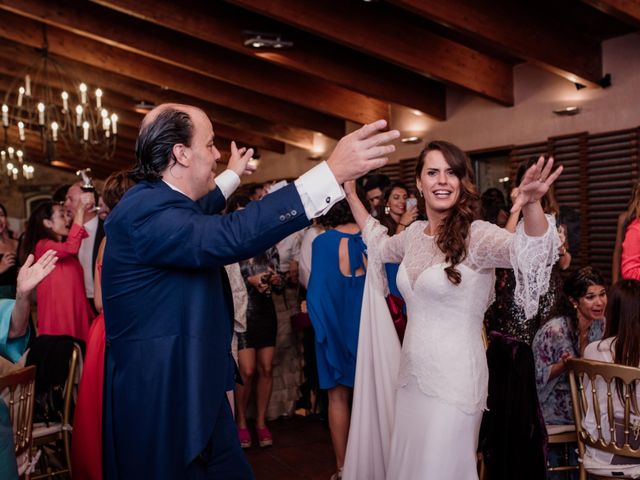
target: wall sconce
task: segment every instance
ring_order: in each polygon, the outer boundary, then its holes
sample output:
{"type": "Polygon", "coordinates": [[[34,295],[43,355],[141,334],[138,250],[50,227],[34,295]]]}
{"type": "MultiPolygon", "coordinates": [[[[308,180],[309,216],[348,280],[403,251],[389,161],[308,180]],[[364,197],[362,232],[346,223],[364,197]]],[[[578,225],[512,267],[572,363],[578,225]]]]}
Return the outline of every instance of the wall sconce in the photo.
{"type": "Polygon", "coordinates": [[[405,144],[417,144],[421,142],[422,140],[422,138],[417,136],[411,136],[407,137],[401,138],[401,142],[405,144]]]}
{"type": "Polygon", "coordinates": [[[574,106],[568,106],[566,107],[561,109],[553,110],[553,113],[560,116],[570,116],[577,115],[581,111],[580,107],[574,106]]]}

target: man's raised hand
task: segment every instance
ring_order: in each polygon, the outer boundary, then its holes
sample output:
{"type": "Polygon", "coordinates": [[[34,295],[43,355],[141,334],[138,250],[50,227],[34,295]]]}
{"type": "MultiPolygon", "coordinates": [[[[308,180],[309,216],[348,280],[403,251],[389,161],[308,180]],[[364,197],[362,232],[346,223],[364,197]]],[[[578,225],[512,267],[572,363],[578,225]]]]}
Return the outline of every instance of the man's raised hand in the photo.
{"type": "Polygon", "coordinates": [[[234,140],[232,141],[230,146],[231,150],[231,154],[228,163],[228,168],[236,173],[240,177],[243,175],[250,175],[256,170],[256,166],[251,163],[250,162],[254,152],[253,148],[248,148],[244,147],[238,148],[234,140]]]}
{"type": "Polygon", "coordinates": [[[395,146],[388,143],[400,137],[399,130],[383,131],[387,125],[386,120],[379,120],[366,125],[344,137],[339,141],[327,162],[338,183],[342,184],[346,181],[354,180],[377,168],[384,166],[388,160],[388,155],[395,151],[395,146]]]}

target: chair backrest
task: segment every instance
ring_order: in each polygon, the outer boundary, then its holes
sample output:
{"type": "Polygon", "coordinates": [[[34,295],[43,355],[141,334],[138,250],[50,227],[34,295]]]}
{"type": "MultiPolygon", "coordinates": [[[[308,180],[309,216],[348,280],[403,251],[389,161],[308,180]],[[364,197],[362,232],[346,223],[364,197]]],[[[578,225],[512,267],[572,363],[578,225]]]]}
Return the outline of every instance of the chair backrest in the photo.
{"type": "Polygon", "coordinates": [[[71,408],[75,405],[77,398],[77,389],[82,373],[83,364],[82,359],[82,352],[80,347],[76,342],[74,345],[69,364],[69,370],[65,386],[64,398],[63,421],[63,425],[69,425],[73,423],[71,417],[73,413],[71,408]]]}
{"type": "Polygon", "coordinates": [[[570,359],[569,364],[569,375],[580,457],[584,458],[585,446],[613,454],[628,457],[640,458],[640,412],[634,409],[640,406],[640,368],[637,368],[581,359],[570,359]],[[622,399],[618,393],[617,384],[622,385],[622,399]]]}
{"type": "Polygon", "coordinates": [[[27,461],[29,457],[32,443],[32,423],[36,370],[36,366],[30,366],[1,377],[0,378],[0,393],[6,402],[13,428],[15,452],[20,464],[21,457],[26,456],[27,461]]]}

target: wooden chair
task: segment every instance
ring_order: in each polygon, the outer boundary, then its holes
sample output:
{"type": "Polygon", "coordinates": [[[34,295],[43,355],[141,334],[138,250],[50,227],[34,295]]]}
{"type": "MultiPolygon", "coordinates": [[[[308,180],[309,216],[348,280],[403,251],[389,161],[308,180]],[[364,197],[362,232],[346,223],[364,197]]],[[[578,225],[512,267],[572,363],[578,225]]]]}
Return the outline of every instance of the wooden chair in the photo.
{"type": "Polygon", "coordinates": [[[33,429],[33,440],[34,446],[39,447],[62,440],[64,447],[65,461],[66,465],[62,469],[53,470],[47,467],[47,472],[32,476],[32,479],[48,478],[59,475],[66,475],[71,476],[71,444],[73,416],[73,410],[77,393],[77,387],[82,371],[82,353],[78,344],[74,344],[74,346],[69,363],[69,369],[64,389],[64,403],[61,422],[49,423],[48,426],[44,423],[35,423],[33,429]]]}
{"type": "Polygon", "coordinates": [[[569,472],[579,470],[579,465],[570,463],[570,449],[572,445],[577,443],[577,438],[575,425],[546,425],[548,441],[547,442],[549,446],[554,445],[563,445],[564,449],[564,465],[556,466],[552,467],[548,466],[547,469],[548,472],[569,472]]]}
{"type": "Polygon", "coordinates": [[[591,478],[634,478],[629,475],[629,470],[634,469],[640,473],[640,425],[638,411],[632,417],[640,392],[635,390],[640,380],[640,369],[608,363],[573,358],[569,363],[569,376],[580,460],[580,480],[591,478]],[[586,452],[587,447],[594,451],[632,458],[630,460],[637,459],[637,465],[612,465],[595,459],[586,452]],[[585,421],[595,425],[595,436],[590,435],[585,426],[585,421]],[[618,395],[616,379],[622,382],[623,397],[621,401],[618,395]]]}
{"type": "Polygon", "coordinates": [[[29,478],[32,462],[32,423],[36,366],[31,366],[16,371],[7,375],[0,377],[0,401],[5,401],[7,406],[14,433],[14,444],[19,476],[23,478],[29,478]]]}

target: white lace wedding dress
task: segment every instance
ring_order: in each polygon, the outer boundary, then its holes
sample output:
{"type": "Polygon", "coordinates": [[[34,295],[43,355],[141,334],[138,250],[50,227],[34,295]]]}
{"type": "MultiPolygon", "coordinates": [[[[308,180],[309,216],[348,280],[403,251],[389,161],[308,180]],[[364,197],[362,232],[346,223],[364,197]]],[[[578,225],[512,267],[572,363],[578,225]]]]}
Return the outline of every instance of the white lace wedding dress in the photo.
{"type": "Polygon", "coordinates": [[[463,280],[457,286],[447,279],[445,256],[436,245],[434,237],[425,234],[426,222],[415,222],[403,233],[388,238],[385,228],[370,216],[362,233],[368,247],[369,263],[361,321],[352,419],[343,479],[401,479],[467,480],[477,478],[475,456],[479,426],[487,395],[488,372],[482,334],[484,312],[492,300],[495,268],[515,268],[517,283],[515,297],[529,315],[535,314],[539,296],[547,289],[551,268],[556,261],[559,242],[553,218],[547,216],[550,226],[542,237],[527,237],[521,223],[515,235],[484,221],[474,221],[469,231],[466,259],[457,267],[463,280]],[[401,351],[385,303],[386,286],[381,265],[389,262],[400,263],[397,284],[407,304],[408,324],[401,351]]]}

